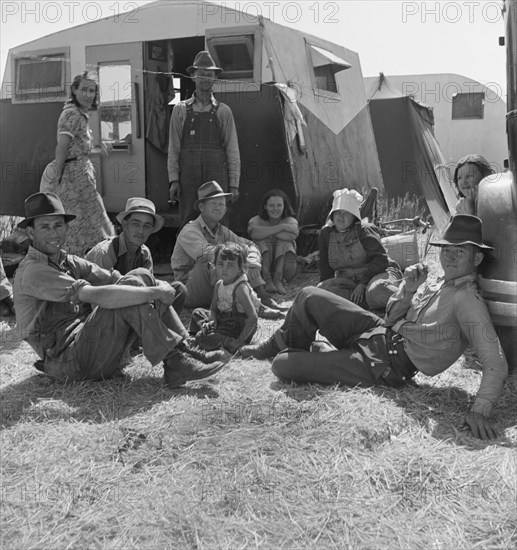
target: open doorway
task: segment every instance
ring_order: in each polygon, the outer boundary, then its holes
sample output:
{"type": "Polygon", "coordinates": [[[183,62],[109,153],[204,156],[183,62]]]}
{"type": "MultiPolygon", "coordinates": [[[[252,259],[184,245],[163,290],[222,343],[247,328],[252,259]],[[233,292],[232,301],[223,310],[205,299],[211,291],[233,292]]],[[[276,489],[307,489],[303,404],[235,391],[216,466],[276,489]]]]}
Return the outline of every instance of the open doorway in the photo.
{"type": "Polygon", "coordinates": [[[145,142],[146,174],[146,196],[155,203],[157,209],[166,220],[166,225],[177,226],[179,221],[178,206],[171,206],[168,202],[169,183],[167,169],[167,152],[169,121],[174,104],[191,96],[195,87],[187,72],[187,68],[191,65],[197,53],[205,48],[205,40],[202,36],[149,42],[144,44],[144,103],[146,138],[145,142]]]}

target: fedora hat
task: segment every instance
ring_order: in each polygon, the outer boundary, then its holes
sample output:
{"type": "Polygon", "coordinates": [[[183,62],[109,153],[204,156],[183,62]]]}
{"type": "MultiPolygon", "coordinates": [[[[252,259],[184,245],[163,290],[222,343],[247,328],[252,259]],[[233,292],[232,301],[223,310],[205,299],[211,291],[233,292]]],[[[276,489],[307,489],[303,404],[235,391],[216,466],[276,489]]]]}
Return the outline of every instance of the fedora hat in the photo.
{"type": "Polygon", "coordinates": [[[327,217],[326,225],[333,226],[332,215],[335,211],[342,210],[349,212],[359,220],[361,220],[360,207],[363,198],[361,194],[354,190],[344,189],[334,191],[333,196],[333,203],[330,211],[327,217]]]}
{"type": "Polygon", "coordinates": [[[40,192],[32,195],[27,198],[24,203],[25,209],[25,219],[18,223],[18,227],[24,229],[33,220],[40,217],[53,216],[63,216],[67,223],[76,218],[76,215],[65,213],[64,208],[61,201],[57,195],[53,193],[44,193],[40,192]]]}
{"type": "Polygon", "coordinates": [[[200,51],[196,56],[192,65],[187,68],[187,72],[190,74],[197,69],[214,70],[219,74],[223,69],[215,65],[215,63],[212,57],[208,51],[200,51]]]}
{"type": "Polygon", "coordinates": [[[156,214],[156,209],[154,203],[147,199],[139,197],[134,197],[127,200],[125,210],[116,216],[117,221],[121,224],[128,215],[135,213],[144,213],[152,216],[154,220],[154,225],[152,233],[158,232],[164,225],[164,218],[156,214]]]}
{"type": "Polygon", "coordinates": [[[493,247],[483,244],[482,237],[482,222],[480,218],[470,215],[454,215],[446,228],[441,239],[430,244],[434,246],[458,246],[467,244],[471,244],[485,250],[493,250],[493,247]]]}
{"type": "Polygon", "coordinates": [[[220,197],[232,197],[232,193],[225,193],[219,184],[214,180],[202,184],[198,189],[198,199],[194,202],[193,208],[197,211],[199,211],[199,203],[205,200],[220,197]]]}

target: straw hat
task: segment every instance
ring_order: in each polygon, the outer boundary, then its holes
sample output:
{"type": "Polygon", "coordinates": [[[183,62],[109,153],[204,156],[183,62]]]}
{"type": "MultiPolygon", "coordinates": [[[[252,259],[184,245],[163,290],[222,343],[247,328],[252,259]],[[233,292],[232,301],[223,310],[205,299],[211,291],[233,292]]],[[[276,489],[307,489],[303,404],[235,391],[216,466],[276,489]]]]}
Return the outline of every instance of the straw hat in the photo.
{"type": "Polygon", "coordinates": [[[128,215],[135,213],[142,213],[150,215],[154,218],[154,225],[152,233],[158,232],[164,225],[164,219],[160,216],[156,214],[156,209],[154,203],[147,199],[139,197],[134,197],[127,200],[125,211],[120,213],[116,216],[117,221],[121,224],[128,215]]]}

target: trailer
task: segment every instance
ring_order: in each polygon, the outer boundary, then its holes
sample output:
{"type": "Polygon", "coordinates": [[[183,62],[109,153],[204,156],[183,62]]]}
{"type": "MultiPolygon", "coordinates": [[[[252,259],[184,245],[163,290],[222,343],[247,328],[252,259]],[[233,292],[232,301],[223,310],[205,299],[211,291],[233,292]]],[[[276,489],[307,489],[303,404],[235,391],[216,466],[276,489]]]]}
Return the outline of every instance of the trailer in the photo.
{"type": "Polygon", "coordinates": [[[375,187],[384,189],[358,54],[319,37],[277,24],[262,16],[254,16],[207,1],[159,0],[117,17],[112,16],[52,34],[9,50],[0,103],[1,128],[0,143],[2,164],[0,214],[23,215],[24,198],[37,191],[44,166],[53,159],[56,143],[56,125],[73,76],[87,69],[99,72],[100,104],[89,120],[97,147],[91,156],[96,169],[98,190],[109,213],[121,212],[129,196],[143,196],[152,200],[170,228],[179,226],[178,208],[168,203],[167,147],[169,122],[173,104],[190,96],[194,88],[186,70],[199,50],[207,49],[223,71],[214,89],[216,97],[230,106],[234,114],[241,157],[241,197],[231,210],[231,226],[236,231],[245,231],[249,218],[256,214],[262,195],[271,188],[282,188],[293,201],[300,225],[320,224],[333,190],[344,187],[366,190],[375,187]],[[99,153],[103,142],[111,147],[107,157],[99,153]]]}

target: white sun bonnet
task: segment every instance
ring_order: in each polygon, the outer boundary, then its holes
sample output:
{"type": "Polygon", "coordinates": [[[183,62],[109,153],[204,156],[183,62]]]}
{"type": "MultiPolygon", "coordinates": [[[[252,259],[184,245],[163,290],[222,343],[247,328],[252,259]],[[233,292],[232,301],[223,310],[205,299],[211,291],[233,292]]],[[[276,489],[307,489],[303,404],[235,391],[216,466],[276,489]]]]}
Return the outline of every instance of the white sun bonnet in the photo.
{"type": "Polygon", "coordinates": [[[351,213],[359,220],[361,220],[360,207],[363,200],[362,195],[355,190],[350,190],[347,188],[334,191],[333,196],[333,203],[330,211],[328,215],[326,225],[329,226],[334,226],[331,217],[333,213],[338,210],[344,210],[351,213]]]}

